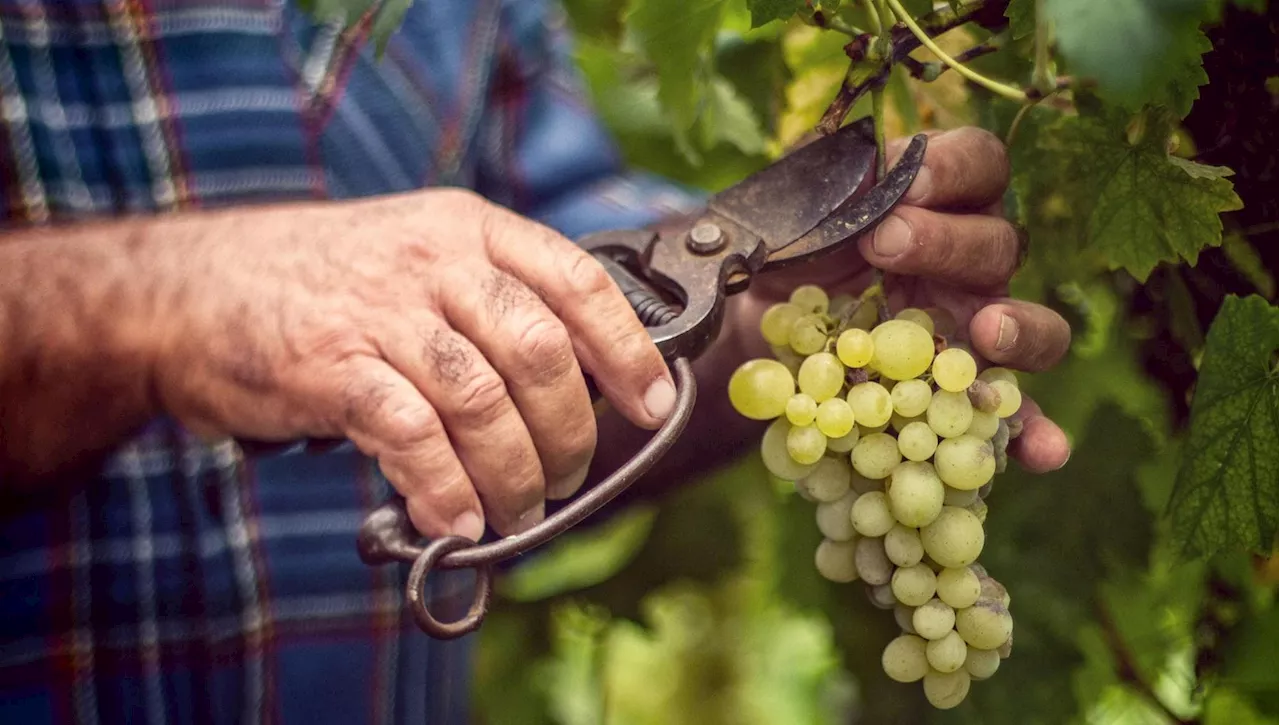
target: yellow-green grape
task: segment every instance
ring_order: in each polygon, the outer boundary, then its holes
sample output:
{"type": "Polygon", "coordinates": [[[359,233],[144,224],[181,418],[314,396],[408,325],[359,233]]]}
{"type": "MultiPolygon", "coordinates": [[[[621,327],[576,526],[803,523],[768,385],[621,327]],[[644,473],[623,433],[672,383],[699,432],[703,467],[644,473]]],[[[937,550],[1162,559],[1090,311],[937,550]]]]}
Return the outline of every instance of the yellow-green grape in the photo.
{"type": "Polygon", "coordinates": [[[857,308],[853,310],[849,317],[848,327],[870,331],[876,324],[878,320],[878,312],[877,305],[869,301],[859,301],[857,308]]]}
{"type": "Polygon", "coordinates": [[[1008,418],[1015,414],[1020,408],[1022,401],[1020,390],[1017,386],[1004,380],[995,380],[989,384],[1000,394],[1000,404],[996,411],[997,418],[1008,418]]]}
{"type": "Polygon", "coordinates": [[[815,518],[817,527],[826,539],[837,541],[849,541],[853,539],[855,534],[850,515],[852,506],[859,496],[855,491],[849,491],[843,496],[833,501],[819,502],[816,507],[815,518]]]}
{"type": "Polygon", "coordinates": [[[819,403],[838,395],[844,383],[845,368],[835,354],[825,352],[818,352],[808,357],[802,364],[797,377],[797,383],[800,391],[809,395],[819,403]]]}
{"type": "Polygon", "coordinates": [[[798,484],[814,501],[823,502],[834,501],[849,493],[852,473],[848,462],[842,458],[822,457],[812,468],[808,474],[798,480],[798,484]]]}
{"type": "Polygon", "coordinates": [[[866,426],[858,424],[861,436],[865,436],[877,433],[882,433],[888,429],[889,425],[887,422],[877,426],[866,426]]]}
{"type": "Polygon", "coordinates": [[[981,592],[981,586],[978,577],[970,567],[955,567],[945,568],[937,574],[937,595],[945,603],[958,610],[972,606],[978,599],[981,592]]]}
{"type": "Polygon", "coordinates": [[[993,443],[967,434],[941,441],[934,455],[934,464],[942,481],[948,485],[961,490],[976,490],[992,479],[995,472],[995,453],[993,443]]]}
{"type": "Polygon", "coordinates": [[[937,598],[932,598],[916,608],[913,614],[912,621],[917,634],[927,640],[933,640],[940,639],[953,629],[956,621],[956,612],[950,607],[937,598]]]}
{"type": "Polygon", "coordinates": [[[860,438],[852,450],[851,461],[854,470],[866,478],[876,480],[886,478],[901,461],[901,455],[898,449],[896,440],[890,435],[882,433],[873,433],[860,438]]]}
{"type": "Polygon", "coordinates": [[[837,318],[845,314],[852,305],[858,302],[857,298],[847,293],[841,293],[830,298],[828,309],[828,314],[837,318]]]}
{"type": "Polygon", "coordinates": [[[795,461],[803,465],[816,464],[823,456],[826,449],[827,439],[816,427],[810,425],[806,426],[795,426],[788,432],[787,441],[787,451],[795,461]]]}
{"type": "Polygon", "coordinates": [[[895,567],[888,559],[885,553],[882,539],[858,536],[854,555],[859,578],[873,586],[888,584],[895,567]]]}
{"type": "Polygon", "coordinates": [[[884,537],[884,546],[886,555],[893,564],[899,567],[908,567],[920,563],[923,557],[924,551],[918,532],[915,528],[905,526],[897,522],[884,537]]]}
{"type": "Polygon", "coordinates": [[[897,603],[894,595],[891,586],[887,585],[871,586],[867,587],[867,593],[869,601],[877,608],[883,610],[891,610],[897,603]]]}
{"type": "Polygon", "coordinates": [[[990,439],[995,436],[1000,420],[996,414],[992,413],[987,413],[974,408],[971,422],[965,433],[972,436],[982,439],[990,439]]]}
{"type": "Polygon", "coordinates": [[[906,526],[917,528],[927,525],[935,519],[943,509],[944,487],[937,475],[932,464],[925,462],[904,462],[893,469],[887,489],[887,493],[891,512],[897,521],[906,526]]]}
{"type": "Polygon", "coordinates": [[[856,543],[852,541],[835,541],[824,539],[815,550],[815,566],[821,576],[833,582],[844,583],[856,581],[858,576],[854,559],[856,543]]]}
{"type": "Polygon", "coordinates": [[[847,395],[846,399],[853,411],[855,418],[859,424],[865,427],[874,427],[888,424],[894,409],[889,391],[877,382],[863,382],[851,387],[847,395]]]}
{"type": "Polygon", "coordinates": [[[999,667],[1001,659],[999,652],[995,650],[982,650],[966,645],[966,658],[963,667],[974,680],[986,680],[995,674],[999,667]]]}
{"type": "Polygon", "coordinates": [[[953,672],[960,669],[964,666],[968,650],[968,646],[956,631],[952,630],[940,639],[928,641],[926,652],[929,663],[935,670],[945,673],[953,672]]]}
{"type": "MultiPolygon", "coordinates": [[[[860,437],[860,432],[855,424],[849,432],[842,436],[838,437],[829,437],[828,444],[828,450],[837,453],[849,453],[856,444],[860,437]]],[[[832,401],[824,401],[829,404],[832,401]]]]}
{"type": "Polygon", "coordinates": [[[883,536],[889,532],[895,524],[894,518],[890,511],[886,495],[882,492],[872,492],[860,496],[851,509],[851,522],[856,532],[866,537],[878,537],[883,536]]]}
{"type": "Polygon", "coordinates": [[[921,528],[921,540],[927,555],[941,566],[950,568],[963,567],[973,563],[981,553],[985,542],[985,535],[981,522],[971,512],[961,508],[944,506],[936,518],[929,524],[921,528]]]}
{"type": "Polygon", "coordinates": [[[977,370],[976,362],[969,352],[955,347],[944,350],[937,354],[932,364],[933,381],[942,389],[952,392],[964,392],[976,378],[977,370]]]}
{"type": "Polygon", "coordinates": [[[813,423],[817,412],[818,406],[813,397],[802,392],[794,395],[788,400],[785,409],[786,419],[794,426],[805,426],[813,423]]]}
{"type": "Polygon", "coordinates": [[[963,434],[972,422],[973,408],[965,392],[953,392],[939,389],[933,396],[926,411],[926,419],[930,427],[940,438],[952,438],[963,434]]]}
{"type": "Polygon", "coordinates": [[[756,420],[769,420],[783,415],[788,400],[795,392],[795,382],[790,371],[781,362],[762,358],[747,361],[738,367],[732,375],[728,384],[728,395],[735,410],[745,417],[756,420]]]}
{"type": "Polygon", "coordinates": [[[801,481],[815,469],[815,465],[802,465],[793,460],[788,452],[787,443],[788,435],[793,426],[784,418],[777,418],[766,430],[762,437],[760,449],[762,462],[770,473],[784,480],[801,481]]]}
{"type": "Polygon", "coordinates": [[[797,305],[787,302],[780,302],[772,305],[763,313],[760,323],[761,336],[772,346],[789,346],[790,333],[795,321],[803,315],[804,311],[797,305]]]}
{"type": "Polygon", "coordinates": [[[925,422],[918,421],[907,424],[898,434],[898,445],[903,457],[911,461],[925,461],[933,455],[938,445],[938,437],[925,422]]]}
{"type": "Polygon", "coordinates": [[[900,603],[915,607],[923,605],[934,596],[936,585],[936,577],[933,571],[926,565],[919,563],[913,566],[897,568],[893,573],[891,582],[894,595],[900,603]]]}
{"type": "Polygon", "coordinates": [[[832,448],[830,439],[844,437],[855,429],[855,417],[851,408],[843,398],[830,398],[817,406],[815,417],[815,424],[822,433],[828,437],[828,449],[832,448]]]}
{"type": "Polygon", "coordinates": [[[809,284],[796,287],[790,295],[789,302],[799,307],[807,313],[822,314],[826,313],[829,308],[830,300],[826,292],[820,286],[809,284]]]}
{"type": "Polygon", "coordinates": [[[1006,588],[983,570],[981,573],[975,572],[978,576],[981,588],[981,593],[979,597],[979,601],[992,601],[997,602],[1003,605],[1007,608],[1010,603],[1010,598],[1006,588]]]}
{"type": "Polygon", "coordinates": [[[889,427],[895,431],[900,433],[905,427],[911,423],[919,421],[927,424],[924,416],[907,417],[900,415],[896,410],[890,418],[889,427]]]}
{"type": "MultiPolygon", "coordinates": [[[[850,478],[850,488],[861,495],[878,491],[881,492],[885,491],[884,481],[868,478],[855,471],[851,471],[850,478]]],[[[848,463],[848,459],[845,457],[844,462],[848,463]]]]}
{"type": "Polygon", "coordinates": [[[912,620],[913,613],[915,608],[898,603],[894,608],[894,619],[901,631],[907,634],[915,634],[914,627],[912,620]]]}
{"type": "Polygon", "coordinates": [[[822,350],[826,344],[827,336],[825,324],[820,316],[811,314],[805,314],[795,320],[789,334],[788,342],[793,351],[801,355],[811,355],[822,350]]]}
{"type": "Polygon", "coordinates": [[[861,368],[867,365],[873,356],[874,346],[870,333],[862,329],[852,328],[844,331],[837,339],[836,350],[839,358],[843,364],[851,368],[861,368]]]}
{"type": "Polygon", "coordinates": [[[918,681],[925,677],[930,670],[926,654],[926,640],[913,634],[903,634],[890,641],[882,653],[882,669],[889,678],[899,683],[909,683],[918,681]]]}
{"type": "Polygon", "coordinates": [[[928,370],[934,356],[934,344],[931,334],[918,324],[903,320],[889,320],[875,327],[871,332],[874,350],[870,366],[879,371],[882,377],[894,380],[906,380],[918,377],[928,370]]]}
{"type": "Polygon", "coordinates": [[[895,412],[907,417],[916,417],[925,413],[933,397],[933,392],[928,383],[919,379],[911,379],[897,382],[891,391],[891,398],[895,412]]]}
{"type": "Polygon", "coordinates": [[[1011,636],[1013,628],[1013,620],[1007,608],[997,602],[980,601],[973,606],[959,610],[956,614],[956,629],[967,644],[975,648],[985,650],[994,650],[1001,646],[1011,636]]]}
{"type": "Polygon", "coordinates": [[[988,368],[978,374],[977,379],[981,380],[989,384],[997,380],[1005,380],[1016,387],[1020,387],[1015,373],[1007,368],[997,366],[988,368]]]}
{"type": "Polygon", "coordinates": [[[902,310],[895,315],[894,319],[907,321],[918,325],[926,331],[931,337],[934,333],[935,329],[934,321],[925,310],[911,307],[902,310]]]}
{"type": "Polygon", "coordinates": [[[979,491],[975,489],[965,490],[957,489],[950,486],[944,486],[944,505],[964,508],[970,505],[979,498],[979,491]]]}
{"type": "Polygon", "coordinates": [[[773,355],[777,360],[786,366],[793,376],[797,375],[800,367],[806,357],[796,353],[788,343],[780,346],[771,344],[770,348],[773,355]]]}
{"type": "Polygon", "coordinates": [[[961,669],[948,673],[943,673],[931,668],[929,672],[923,677],[923,689],[927,700],[935,708],[941,710],[951,709],[962,703],[969,693],[971,683],[967,670],[961,669]]]}
{"type": "Polygon", "coordinates": [[[964,508],[976,516],[981,523],[985,523],[988,511],[988,507],[984,500],[979,499],[973,502],[964,508]]]}

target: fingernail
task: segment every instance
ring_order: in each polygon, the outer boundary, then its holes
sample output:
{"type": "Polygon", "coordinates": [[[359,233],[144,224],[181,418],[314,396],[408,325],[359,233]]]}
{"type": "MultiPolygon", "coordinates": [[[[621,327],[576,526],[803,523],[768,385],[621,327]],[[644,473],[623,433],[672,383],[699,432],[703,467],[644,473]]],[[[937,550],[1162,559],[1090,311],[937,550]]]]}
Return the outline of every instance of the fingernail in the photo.
{"type": "Polygon", "coordinates": [[[556,481],[549,483],[547,490],[547,498],[553,500],[561,500],[572,496],[582,485],[586,479],[590,466],[589,462],[577,471],[556,481]]]}
{"type": "Polygon", "coordinates": [[[932,178],[930,169],[926,166],[922,166],[917,172],[915,179],[903,198],[909,203],[919,203],[927,198],[932,189],[932,178]]]}
{"type": "Polygon", "coordinates": [[[474,512],[468,511],[458,516],[453,523],[453,533],[477,542],[482,538],[484,530],[483,520],[474,512]]]}
{"type": "Polygon", "coordinates": [[[1009,349],[1015,344],[1019,331],[1019,327],[1017,321],[1011,316],[1007,314],[1002,314],[999,325],[998,336],[996,343],[996,349],[1003,351],[1009,349]]]}
{"type": "Polygon", "coordinates": [[[873,238],[873,251],[878,255],[884,257],[897,257],[906,250],[910,243],[911,235],[910,225],[897,216],[891,216],[878,225],[873,238]]]}
{"type": "Polygon", "coordinates": [[[1056,470],[1060,470],[1066,466],[1070,459],[1073,452],[1069,449],[1068,454],[1060,466],[1058,466],[1056,470]]]}
{"type": "Polygon", "coordinates": [[[676,400],[676,393],[673,383],[665,376],[654,381],[646,391],[643,401],[646,412],[656,420],[666,420],[673,411],[676,400]]]}
{"type": "Polygon", "coordinates": [[[513,527],[512,535],[522,533],[530,529],[543,521],[545,517],[545,506],[543,502],[540,502],[533,507],[529,509],[519,516],[513,527]]]}

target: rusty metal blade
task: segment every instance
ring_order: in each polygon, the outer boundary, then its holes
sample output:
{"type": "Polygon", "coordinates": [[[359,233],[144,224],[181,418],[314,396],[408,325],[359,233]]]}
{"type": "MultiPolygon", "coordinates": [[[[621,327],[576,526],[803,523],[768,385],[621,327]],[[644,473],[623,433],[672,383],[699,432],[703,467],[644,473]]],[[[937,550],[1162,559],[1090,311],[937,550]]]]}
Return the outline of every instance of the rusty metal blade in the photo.
{"type": "Polygon", "coordinates": [[[876,153],[870,118],[849,124],[833,134],[811,142],[737,184],[713,196],[708,206],[717,213],[731,219],[762,239],[770,250],[780,249],[808,232],[873,180],[876,153]]]}

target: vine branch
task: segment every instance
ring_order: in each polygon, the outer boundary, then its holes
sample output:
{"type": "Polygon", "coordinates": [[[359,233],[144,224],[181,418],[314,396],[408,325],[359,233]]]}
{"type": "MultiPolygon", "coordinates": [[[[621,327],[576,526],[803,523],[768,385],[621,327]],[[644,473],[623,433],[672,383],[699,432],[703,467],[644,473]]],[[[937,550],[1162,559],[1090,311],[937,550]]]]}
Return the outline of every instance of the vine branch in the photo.
{"type": "Polygon", "coordinates": [[[937,45],[923,28],[919,26],[898,0],[884,0],[899,21],[906,25],[919,41],[944,63],[970,81],[1010,100],[1019,101],[1025,99],[1026,95],[1022,90],[990,79],[974,71],[953,58],[937,45]]]}

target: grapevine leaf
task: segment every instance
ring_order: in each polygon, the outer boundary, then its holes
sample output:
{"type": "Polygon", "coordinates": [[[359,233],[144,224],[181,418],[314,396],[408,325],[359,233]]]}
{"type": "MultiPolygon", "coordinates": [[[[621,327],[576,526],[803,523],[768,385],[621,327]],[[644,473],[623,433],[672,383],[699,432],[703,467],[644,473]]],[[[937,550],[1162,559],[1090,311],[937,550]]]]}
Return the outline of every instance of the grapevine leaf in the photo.
{"type": "Polygon", "coordinates": [[[1205,9],[1202,3],[1185,0],[1129,0],[1119,3],[1112,0],[1044,0],[1044,10],[1053,23],[1058,46],[1074,74],[1096,79],[1102,97],[1135,111],[1147,104],[1166,104],[1181,116],[1186,116],[1198,94],[1197,88],[1209,81],[1200,57],[1213,47],[1200,28],[1205,9]]]}
{"type": "Polygon", "coordinates": [[[755,115],[747,102],[725,78],[717,77],[712,80],[706,106],[699,121],[703,136],[703,147],[710,148],[721,140],[731,143],[747,155],[764,152],[765,140],[755,115]]]}
{"type": "Polygon", "coordinates": [[[1005,11],[1005,15],[1009,20],[1009,30],[1013,39],[1019,39],[1033,35],[1035,31],[1036,15],[1035,0],[1011,0],[1005,11]]]}
{"type": "Polygon", "coordinates": [[[1085,220],[1086,249],[1102,255],[1111,269],[1124,268],[1140,281],[1145,281],[1153,268],[1161,261],[1194,263],[1202,247],[1220,245],[1222,225],[1219,213],[1240,209],[1242,204],[1227,177],[1232,172],[1228,168],[1203,165],[1169,155],[1166,149],[1167,125],[1149,113],[1139,119],[1150,127],[1132,144],[1128,136],[1127,115],[1110,110],[1098,114],[1063,118],[1056,127],[1041,135],[1041,149],[1060,157],[1036,172],[1047,184],[1049,179],[1072,179],[1068,200],[1072,215],[1085,220]]]}
{"type": "Polygon", "coordinates": [[[800,8],[804,5],[803,0],[747,0],[747,5],[751,14],[751,24],[753,28],[762,26],[775,20],[784,20],[792,16],[800,8]]]}
{"type": "Polygon", "coordinates": [[[1189,551],[1206,555],[1237,546],[1267,553],[1275,543],[1277,523],[1277,429],[1278,383],[1276,361],[1278,325],[1276,308],[1257,296],[1242,297],[1228,296],[1206,335],[1206,348],[1191,409],[1189,436],[1169,505],[1174,537],[1189,551]]]}

